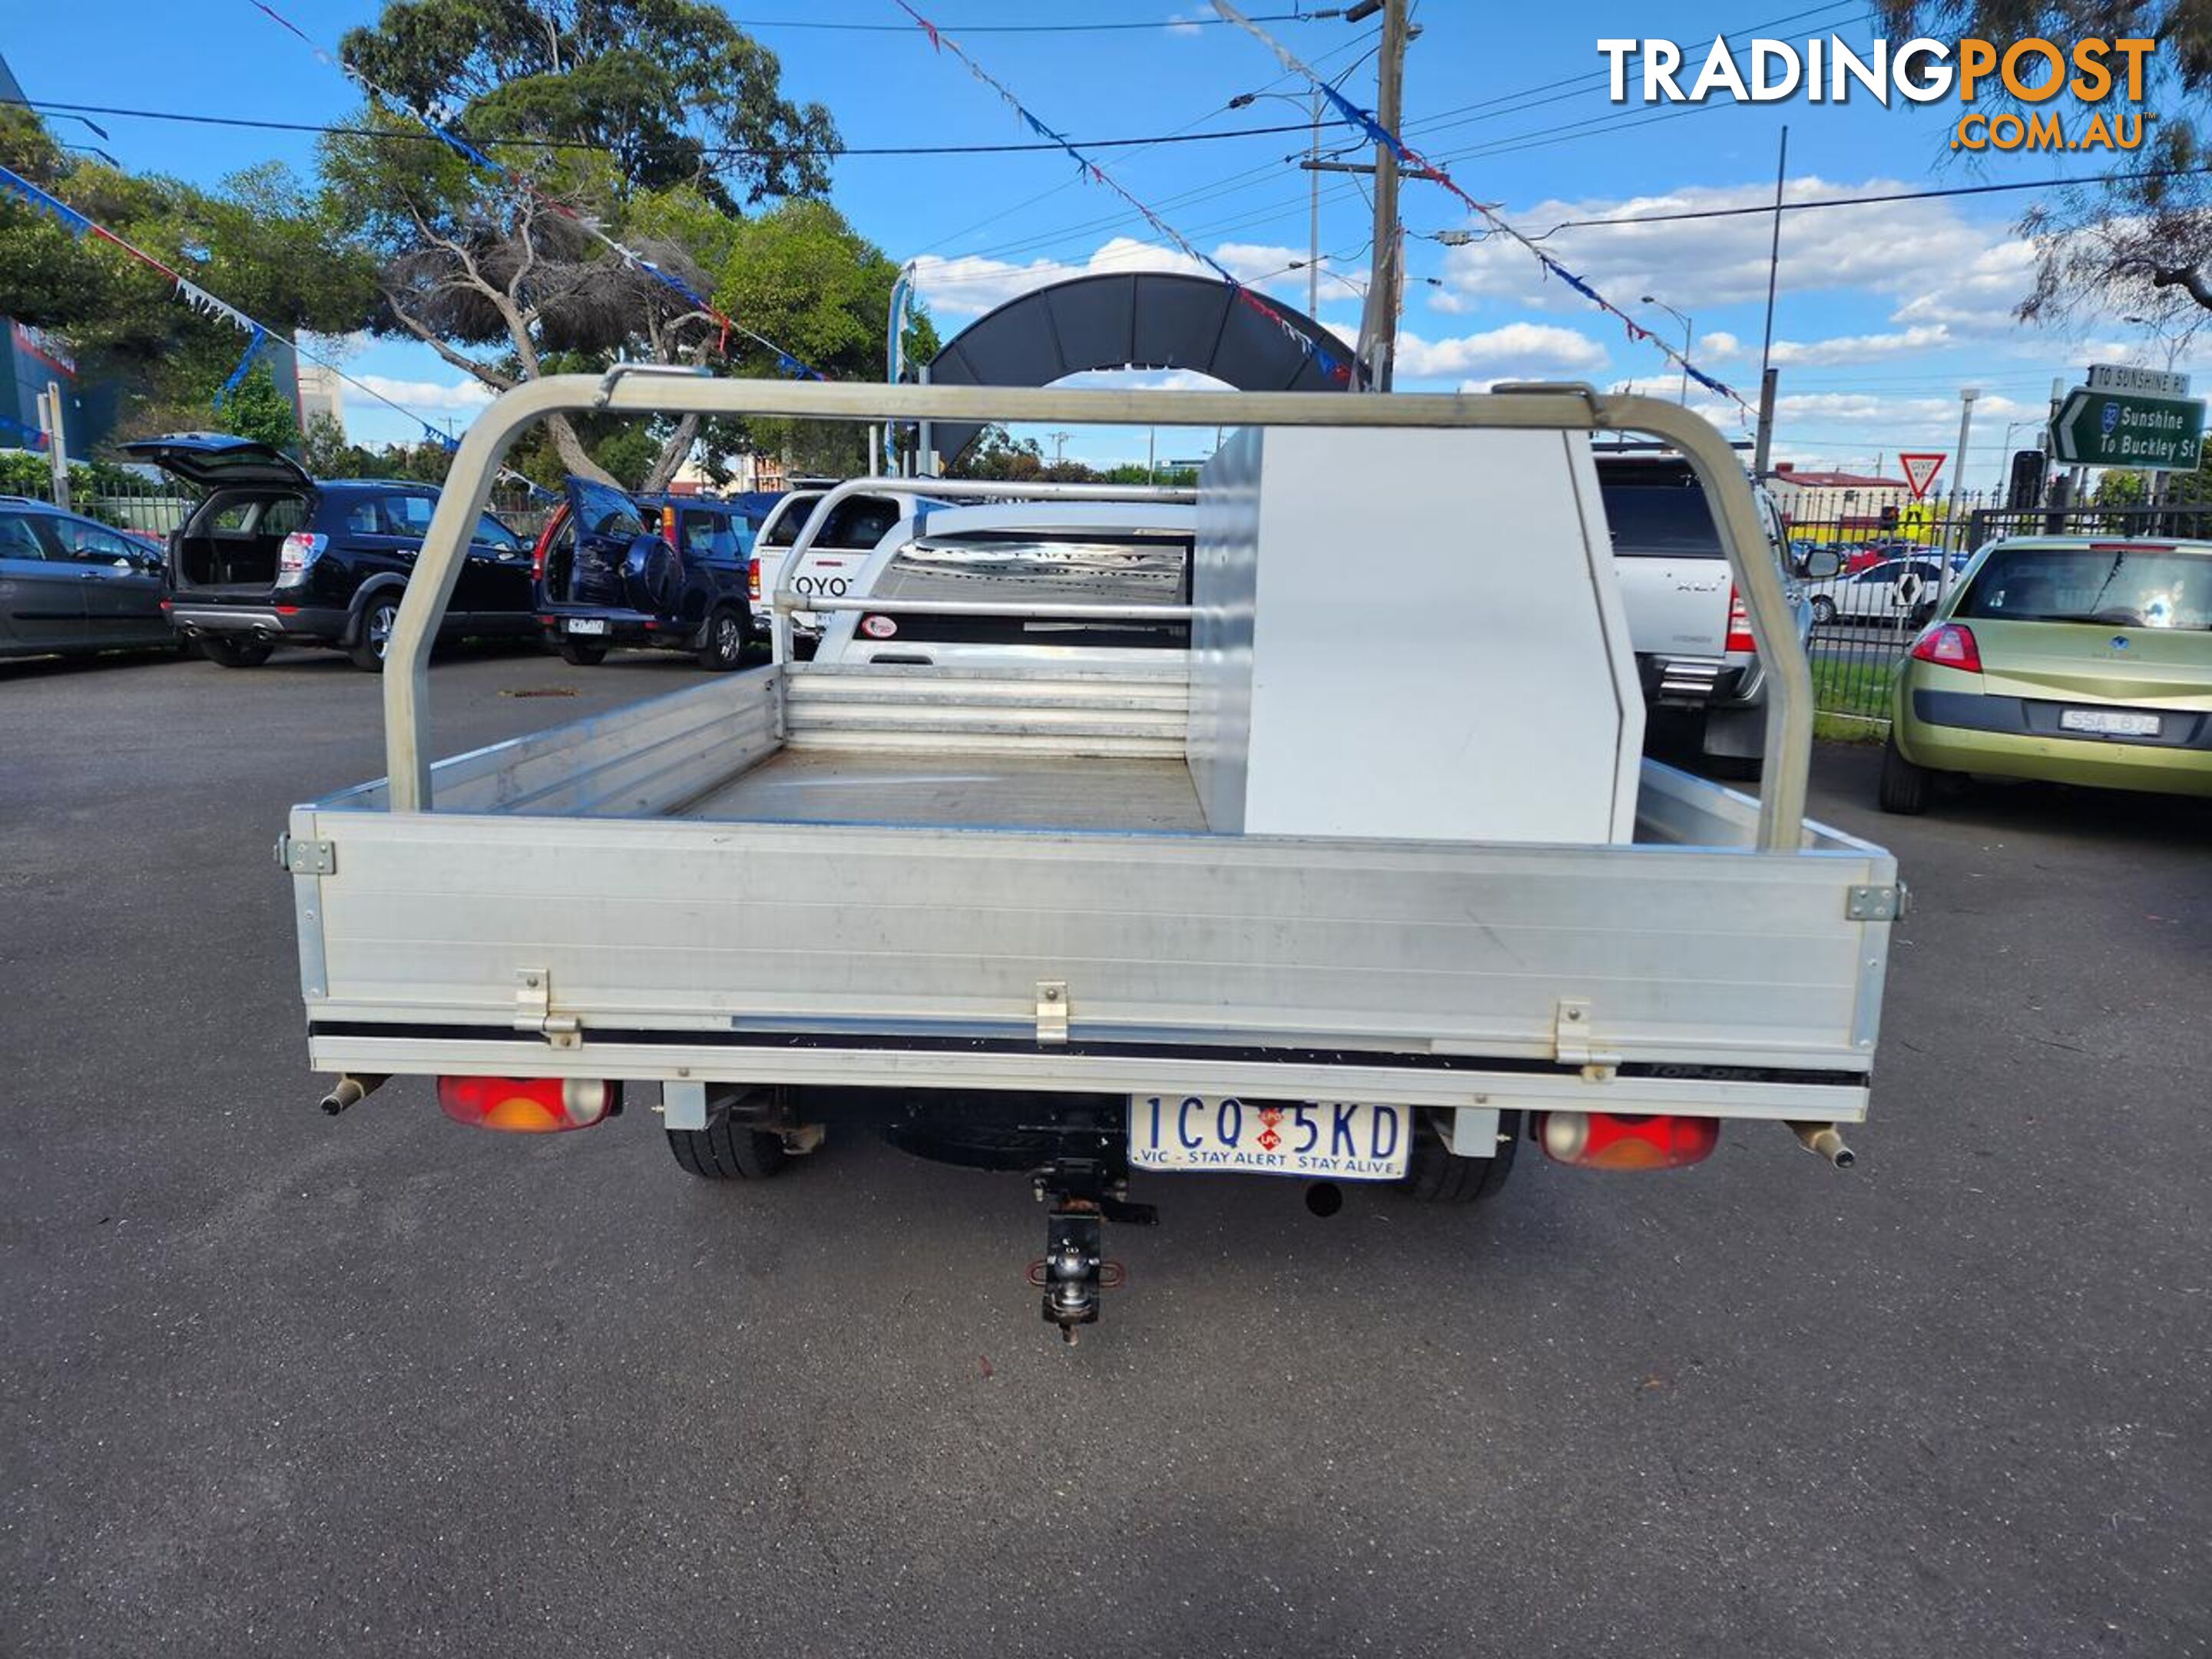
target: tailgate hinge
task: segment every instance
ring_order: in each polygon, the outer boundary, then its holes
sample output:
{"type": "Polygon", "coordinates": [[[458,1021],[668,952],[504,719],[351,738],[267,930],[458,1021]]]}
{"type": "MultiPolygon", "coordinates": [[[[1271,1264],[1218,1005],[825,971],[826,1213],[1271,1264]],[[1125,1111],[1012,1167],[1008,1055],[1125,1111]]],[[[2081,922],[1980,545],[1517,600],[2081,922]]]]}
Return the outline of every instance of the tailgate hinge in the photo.
{"type": "Polygon", "coordinates": [[[1846,920],[1869,921],[1887,921],[1896,920],[1905,915],[1909,900],[1905,886],[1901,881],[1893,885],[1855,884],[1847,888],[1845,911],[1846,920]]]}
{"type": "Polygon", "coordinates": [[[1619,1054],[1599,1046],[1590,1004],[1587,1000],[1561,999],[1555,1004],[1554,1039],[1555,1058],[1559,1063],[1581,1066],[1588,1081],[1609,1080],[1620,1060],[1619,1054]]]}
{"type": "Polygon", "coordinates": [[[557,1015],[552,1012],[550,970],[526,967],[517,970],[515,1029],[543,1035],[556,1048],[574,1048],[580,1046],[580,1023],[575,1017],[557,1015]]]}
{"type": "Polygon", "coordinates": [[[1069,1000],[1066,981],[1038,981],[1036,988],[1036,1042],[1041,1044],[1066,1044],[1069,1035],[1069,1000]]]}
{"type": "Polygon", "coordinates": [[[333,842],[327,839],[298,840],[282,833],[276,839],[274,849],[276,862],[289,872],[296,875],[329,876],[335,872],[335,848],[333,842]]]}

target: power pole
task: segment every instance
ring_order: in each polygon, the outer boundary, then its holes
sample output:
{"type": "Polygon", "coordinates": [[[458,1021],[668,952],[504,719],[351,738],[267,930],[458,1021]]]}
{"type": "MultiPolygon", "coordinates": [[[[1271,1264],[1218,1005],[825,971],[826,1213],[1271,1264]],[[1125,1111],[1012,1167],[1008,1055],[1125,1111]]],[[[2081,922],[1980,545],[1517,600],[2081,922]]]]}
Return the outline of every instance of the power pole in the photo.
{"type": "Polygon", "coordinates": [[[49,380],[46,391],[37,398],[41,423],[47,434],[53,504],[65,511],[72,508],[64,419],[64,403],[58,382],[49,380]]]}
{"type": "Polygon", "coordinates": [[[1770,366],[1762,370],[1753,469],[1754,477],[1763,480],[1769,476],[1771,445],[1778,386],[1778,369],[1770,366]]]}
{"type": "MultiPolygon", "coordinates": [[[[1319,216],[1320,174],[1317,168],[1310,168],[1308,289],[1309,295],[1308,318],[1317,318],[1318,307],[1319,216]]],[[[1309,156],[1310,164],[1319,161],[1323,99],[1317,88],[1312,94],[1312,123],[1309,156]]]]}
{"type": "MultiPolygon", "coordinates": [[[[1387,144],[1376,147],[1372,276],[1362,325],[1363,354],[1370,366],[1370,390],[1389,392],[1393,384],[1400,289],[1399,172],[1395,155],[1387,144]]],[[[1383,21],[1379,52],[1377,120],[1387,131],[1396,135],[1401,126],[1404,58],[1408,40],[1407,0],[1380,0],[1346,8],[1346,21],[1357,21],[1381,9],[1383,21]]]]}
{"type": "Polygon", "coordinates": [[[1055,445],[1054,463],[1058,465],[1064,459],[1064,452],[1065,445],[1073,434],[1064,431],[1054,431],[1047,434],[1054,441],[1055,445]]]}

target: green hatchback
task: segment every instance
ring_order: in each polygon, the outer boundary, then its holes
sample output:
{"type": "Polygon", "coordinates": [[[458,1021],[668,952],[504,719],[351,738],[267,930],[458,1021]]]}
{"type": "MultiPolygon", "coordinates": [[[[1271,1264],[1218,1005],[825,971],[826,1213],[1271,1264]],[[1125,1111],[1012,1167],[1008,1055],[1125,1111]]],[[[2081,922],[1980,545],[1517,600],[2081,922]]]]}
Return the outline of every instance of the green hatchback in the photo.
{"type": "Polygon", "coordinates": [[[1892,813],[1923,811],[1940,775],[1968,773],[2161,793],[2212,795],[2212,541],[2041,537],[2001,540],[1981,550],[1899,666],[1893,686],[1891,731],[1880,779],[1880,805],[1892,813]]]}

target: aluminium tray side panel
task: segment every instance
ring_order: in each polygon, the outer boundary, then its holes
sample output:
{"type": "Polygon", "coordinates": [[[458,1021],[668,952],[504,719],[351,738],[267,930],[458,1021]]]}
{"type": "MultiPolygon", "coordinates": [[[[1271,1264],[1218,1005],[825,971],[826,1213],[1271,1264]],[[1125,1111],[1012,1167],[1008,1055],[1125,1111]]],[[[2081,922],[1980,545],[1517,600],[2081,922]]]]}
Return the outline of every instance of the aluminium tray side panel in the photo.
{"type": "Polygon", "coordinates": [[[1863,988],[1887,953],[1887,924],[1846,918],[1851,885],[1895,882],[1893,862],[1874,850],[1781,855],[1669,848],[1613,848],[318,811],[299,809],[293,834],[331,840],[335,866],[301,902],[315,909],[308,1006],[312,1019],[512,1027],[521,970],[550,973],[553,1008],[592,1028],[1033,1037],[1040,981],[1066,981],[1074,1040],[1231,1043],[1553,1059],[1563,999],[1589,1005],[1577,1039],[1598,1055],[1624,1060],[1863,1070],[1873,1050],[1863,988]]]}

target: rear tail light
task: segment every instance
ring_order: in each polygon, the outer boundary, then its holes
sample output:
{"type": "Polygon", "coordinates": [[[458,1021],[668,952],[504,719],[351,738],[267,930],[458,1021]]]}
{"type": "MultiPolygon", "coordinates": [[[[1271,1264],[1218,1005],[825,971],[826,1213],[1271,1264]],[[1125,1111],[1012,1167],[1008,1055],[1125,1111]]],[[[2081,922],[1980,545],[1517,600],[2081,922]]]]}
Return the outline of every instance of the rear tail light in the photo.
{"type": "Polygon", "coordinates": [[[1943,622],[1924,630],[1911,649],[1910,655],[1914,659],[1976,673],[1984,672],[1975,636],[1966,625],[1943,622]]]}
{"type": "Polygon", "coordinates": [[[295,532],[286,537],[281,545],[278,568],[280,574],[301,572],[325,550],[330,543],[327,536],[307,532],[295,532]]]}
{"type": "Polygon", "coordinates": [[[455,1121],[476,1127],[514,1133],[554,1133],[590,1127],[607,1117],[615,1100],[616,1085],[605,1081],[568,1079],[514,1079],[491,1077],[440,1077],[437,1093],[442,1111],[455,1121]]]}
{"type": "Polygon", "coordinates": [[[533,546],[532,556],[532,580],[542,583],[544,576],[549,549],[568,514],[568,504],[564,503],[555,509],[533,546]]]}
{"type": "Polygon", "coordinates": [[[1646,1170],[1682,1167],[1700,1163],[1710,1156],[1718,1142],[1719,1121],[1710,1117],[1553,1112],[1539,1115],[1535,1131],[1547,1155],[1557,1162],[1583,1167],[1616,1170],[1646,1170]]]}
{"type": "Polygon", "coordinates": [[[757,602],[762,597],[762,582],[761,562],[757,556],[748,562],[748,591],[750,599],[757,602]]]}
{"type": "Polygon", "coordinates": [[[1756,650],[1756,643],[1750,629],[1747,608],[1739,592],[1731,586],[1724,651],[1728,653],[1747,653],[1756,650]]]}

